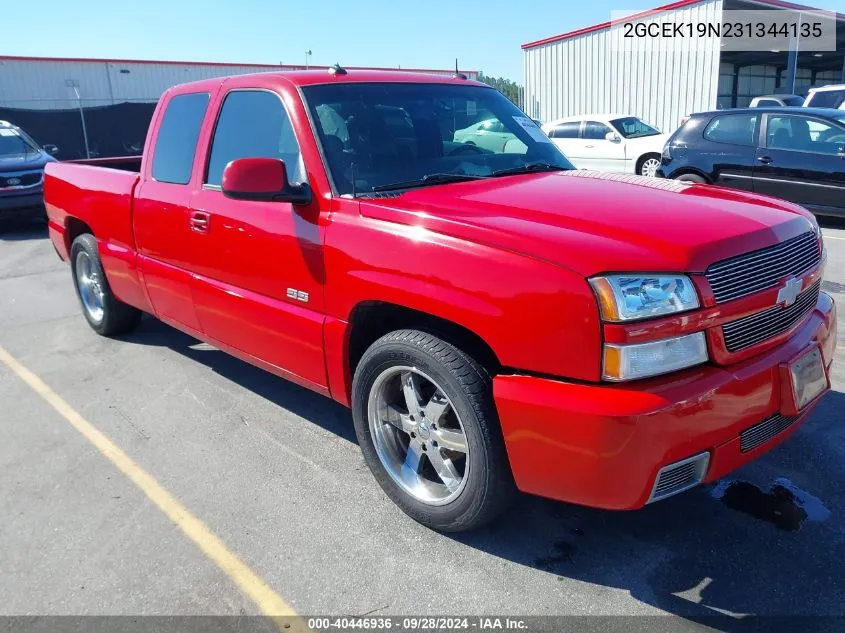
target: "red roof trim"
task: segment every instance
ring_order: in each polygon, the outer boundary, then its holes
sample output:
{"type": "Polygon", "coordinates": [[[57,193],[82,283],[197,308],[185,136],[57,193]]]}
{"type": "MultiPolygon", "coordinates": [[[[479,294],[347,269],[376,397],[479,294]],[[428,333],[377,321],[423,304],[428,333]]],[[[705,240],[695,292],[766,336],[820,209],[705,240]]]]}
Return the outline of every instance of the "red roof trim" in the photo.
{"type": "MultiPolygon", "coordinates": [[[[298,64],[264,64],[229,62],[174,61],[170,60],[130,59],[96,58],[73,58],[14,56],[0,56],[0,61],[31,61],[64,62],[111,63],[138,64],[142,63],[149,64],[158,64],[188,66],[250,67],[280,70],[304,69],[304,65],[298,64]]],[[[348,70],[396,70],[412,72],[455,72],[451,69],[392,68],[386,67],[368,67],[346,66],[348,70]]],[[[326,70],[330,66],[309,65],[309,69],[320,70],[326,70]]],[[[461,70],[460,72],[478,74],[476,70],[461,70]]]]}
{"type": "MultiPolygon", "coordinates": [[[[602,30],[612,27],[612,21],[602,22],[602,23],[524,44],[520,47],[524,50],[567,39],[588,33],[602,30]]],[[[678,0],[678,1],[632,15],[627,19],[640,19],[661,13],[701,3],[707,0],[678,0]]],[[[804,5],[796,4],[782,0],[746,0],[755,4],[770,6],[777,8],[820,11],[820,9],[804,5]]],[[[842,14],[837,14],[837,19],[842,19],[842,14]]]]}

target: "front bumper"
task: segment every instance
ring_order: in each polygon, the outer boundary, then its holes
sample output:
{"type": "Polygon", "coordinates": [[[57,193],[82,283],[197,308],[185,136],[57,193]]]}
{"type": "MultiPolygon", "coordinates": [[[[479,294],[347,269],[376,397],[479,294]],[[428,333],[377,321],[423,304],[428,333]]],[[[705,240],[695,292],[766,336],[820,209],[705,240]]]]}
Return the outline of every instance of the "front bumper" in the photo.
{"type": "Polygon", "coordinates": [[[34,191],[29,190],[25,193],[17,193],[13,194],[5,193],[0,193],[0,217],[30,215],[35,216],[44,214],[44,203],[42,190],[39,188],[34,191]]]}
{"type": "Polygon", "coordinates": [[[504,375],[494,378],[494,394],[513,474],[518,487],[525,492],[579,504],[610,509],[636,509],[646,504],[653,493],[658,472],[666,466],[706,452],[708,458],[703,481],[712,481],[757,458],[790,435],[808,417],[818,399],[803,410],[796,421],[770,439],[743,453],[740,447],[740,433],[783,411],[780,366],[814,344],[821,349],[824,367],[828,371],[836,348],[836,310],[832,298],[822,292],[811,316],[783,345],[749,360],[726,367],[705,365],[663,377],[623,384],[581,384],[523,375],[504,375]]]}

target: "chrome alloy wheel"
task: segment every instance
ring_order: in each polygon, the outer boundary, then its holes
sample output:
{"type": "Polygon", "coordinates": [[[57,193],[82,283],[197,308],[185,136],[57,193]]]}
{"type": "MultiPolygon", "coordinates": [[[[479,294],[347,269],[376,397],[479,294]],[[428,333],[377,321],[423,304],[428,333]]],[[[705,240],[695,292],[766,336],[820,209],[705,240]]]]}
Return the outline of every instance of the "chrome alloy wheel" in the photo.
{"type": "Polygon", "coordinates": [[[103,320],[105,298],[101,279],[94,266],[90,257],[83,249],[77,254],[75,270],[78,288],[83,306],[92,321],[99,323],[103,320]]]}
{"type": "Polygon", "coordinates": [[[415,368],[404,366],[394,366],[383,371],[376,379],[370,391],[368,402],[369,429],[377,454],[390,477],[404,490],[420,502],[430,505],[444,505],[452,501],[462,492],[467,479],[469,464],[469,447],[461,421],[450,399],[433,379],[415,368]]]}
{"type": "Polygon", "coordinates": [[[641,175],[648,177],[656,177],[656,172],[660,165],[660,160],[656,158],[649,158],[642,163],[641,170],[641,175]]]}

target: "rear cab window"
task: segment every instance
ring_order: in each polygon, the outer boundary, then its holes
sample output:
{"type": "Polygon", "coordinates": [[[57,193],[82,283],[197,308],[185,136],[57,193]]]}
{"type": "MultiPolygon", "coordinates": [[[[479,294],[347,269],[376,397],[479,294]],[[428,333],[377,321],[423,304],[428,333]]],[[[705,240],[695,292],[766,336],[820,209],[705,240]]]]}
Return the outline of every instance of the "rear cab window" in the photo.
{"type": "Polygon", "coordinates": [[[210,97],[207,92],[175,95],[167,104],[157,135],[152,163],[152,179],[161,182],[186,185],[190,181],[198,140],[210,97]]]}
{"type": "MultiPolygon", "coordinates": [[[[291,121],[279,96],[272,92],[259,89],[238,89],[230,92],[223,101],[213,135],[205,179],[205,184],[215,188],[221,186],[223,170],[230,161],[242,158],[276,158],[284,160],[289,181],[293,184],[301,184],[306,180],[305,171],[300,151],[291,121]]],[[[334,123],[340,126],[341,120],[334,123]]]]}
{"type": "Polygon", "coordinates": [[[746,146],[756,146],[759,118],[757,114],[742,113],[734,114],[716,115],[707,125],[703,133],[704,138],[713,142],[746,146]]]}

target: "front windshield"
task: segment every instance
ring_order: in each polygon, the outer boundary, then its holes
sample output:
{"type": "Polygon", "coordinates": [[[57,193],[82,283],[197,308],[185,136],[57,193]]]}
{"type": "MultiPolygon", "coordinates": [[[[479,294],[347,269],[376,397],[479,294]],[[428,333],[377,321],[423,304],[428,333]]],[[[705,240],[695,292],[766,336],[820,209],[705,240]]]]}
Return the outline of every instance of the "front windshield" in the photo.
{"type": "Polygon", "coordinates": [[[308,86],[303,91],[337,194],[364,194],[383,190],[408,188],[436,176],[437,182],[489,177],[501,172],[542,165],[552,169],[573,169],[571,164],[532,120],[496,90],[477,86],[424,83],[344,83],[308,86]]]}
{"type": "Polygon", "coordinates": [[[0,129],[0,156],[10,156],[27,154],[39,151],[33,142],[13,128],[8,128],[4,127],[0,129]]]}
{"type": "Polygon", "coordinates": [[[660,134],[659,130],[655,129],[636,117],[626,117],[610,121],[611,125],[625,138],[636,138],[650,136],[660,134]]]}
{"type": "Polygon", "coordinates": [[[786,96],[781,98],[786,106],[803,106],[804,98],[799,96],[786,96]]]}

